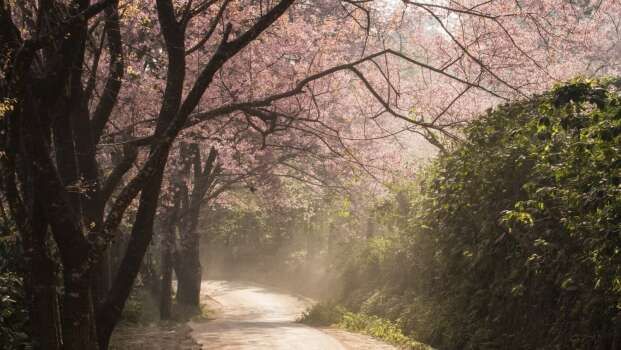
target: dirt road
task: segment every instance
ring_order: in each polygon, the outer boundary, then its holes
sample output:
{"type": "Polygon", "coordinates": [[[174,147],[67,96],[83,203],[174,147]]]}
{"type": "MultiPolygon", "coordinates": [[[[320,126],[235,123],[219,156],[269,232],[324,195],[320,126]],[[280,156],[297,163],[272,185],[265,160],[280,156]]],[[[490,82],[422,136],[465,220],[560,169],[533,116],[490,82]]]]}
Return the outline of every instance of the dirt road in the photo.
{"type": "Polygon", "coordinates": [[[363,335],[328,329],[316,329],[294,322],[304,309],[310,305],[311,301],[265,287],[245,282],[217,281],[203,281],[202,293],[209,306],[216,309],[216,319],[208,322],[191,322],[192,335],[204,349],[245,350],[255,349],[260,350],[354,350],[394,350],[395,348],[363,335]]]}

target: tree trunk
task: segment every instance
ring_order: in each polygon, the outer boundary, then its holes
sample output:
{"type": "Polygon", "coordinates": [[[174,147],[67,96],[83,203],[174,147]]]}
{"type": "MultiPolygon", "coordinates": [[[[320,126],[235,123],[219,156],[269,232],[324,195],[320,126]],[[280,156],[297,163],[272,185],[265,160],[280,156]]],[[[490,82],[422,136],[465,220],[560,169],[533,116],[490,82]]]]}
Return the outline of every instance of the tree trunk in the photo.
{"type": "Polygon", "coordinates": [[[96,264],[95,269],[95,273],[94,275],[98,277],[93,279],[93,293],[94,303],[96,308],[104,302],[108,292],[110,288],[111,280],[111,248],[109,247],[102,256],[100,261],[96,264]]]}
{"type": "Polygon", "coordinates": [[[200,260],[200,238],[197,230],[202,202],[213,181],[216,174],[214,165],[218,152],[212,147],[204,165],[201,160],[201,153],[197,144],[186,144],[181,146],[181,160],[184,164],[181,168],[181,174],[188,176],[192,171],[194,186],[191,195],[187,184],[183,182],[176,184],[178,190],[176,192],[181,198],[176,204],[178,209],[182,209],[184,214],[180,216],[176,224],[179,229],[181,237],[175,251],[174,267],[178,281],[177,294],[176,298],[180,306],[190,314],[200,312],[200,293],[202,277],[202,270],[200,260]]]}
{"type": "Polygon", "coordinates": [[[162,263],[161,261],[162,269],[161,287],[160,289],[160,320],[167,320],[171,318],[172,302],[172,256],[171,247],[168,245],[162,245],[162,263]]]}
{"type": "Polygon", "coordinates": [[[28,194],[33,197],[29,225],[22,225],[23,239],[23,249],[27,256],[29,274],[25,277],[27,292],[31,305],[30,309],[31,333],[35,341],[35,349],[50,350],[62,349],[62,337],[60,313],[56,274],[56,263],[50,255],[49,240],[49,227],[43,204],[46,199],[43,193],[35,190],[40,183],[38,177],[29,177],[24,177],[33,181],[29,186],[28,194]]]}
{"type": "Polygon", "coordinates": [[[32,334],[35,339],[35,349],[48,350],[58,350],[62,348],[62,339],[59,303],[56,285],[56,273],[55,269],[56,263],[50,258],[45,236],[33,241],[32,252],[32,256],[30,260],[32,295],[32,306],[30,309],[30,313],[32,334]]]}
{"type": "Polygon", "coordinates": [[[161,272],[160,287],[159,302],[160,320],[166,320],[171,319],[172,313],[172,293],[173,257],[173,249],[175,244],[176,234],[176,226],[179,202],[179,192],[175,190],[174,204],[168,213],[160,229],[161,235],[161,272]]]}
{"type": "Polygon", "coordinates": [[[187,213],[187,216],[183,223],[182,227],[185,231],[175,254],[174,265],[178,283],[176,301],[191,313],[196,313],[200,312],[200,293],[202,278],[202,269],[200,261],[200,241],[197,229],[200,212],[200,206],[196,205],[187,213]]]}
{"type": "Polygon", "coordinates": [[[317,246],[317,238],[315,235],[313,224],[310,218],[305,221],[306,241],[306,261],[307,267],[311,267],[314,260],[316,256],[317,246]]]}
{"type": "Polygon", "coordinates": [[[69,269],[64,272],[65,279],[65,290],[62,311],[64,350],[96,350],[100,349],[97,342],[95,317],[91,285],[90,272],[77,278],[80,274],[76,270],[69,269]]]}
{"type": "Polygon", "coordinates": [[[200,294],[202,275],[202,268],[200,262],[200,257],[198,244],[192,247],[188,247],[176,253],[174,266],[178,282],[176,300],[186,310],[193,312],[200,312],[200,294]]]}
{"type": "Polygon", "coordinates": [[[136,277],[140,269],[143,258],[152,239],[154,219],[157,207],[163,175],[169,149],[165,149],[154,166],[156,172],[143,188],[140,199],[138,210],[126,251],[107,299],[98,312],[97,328],[99,344],[102,350],[107,349],[112,331],[121,318],[121,314],[131,290],[136,277]]]}

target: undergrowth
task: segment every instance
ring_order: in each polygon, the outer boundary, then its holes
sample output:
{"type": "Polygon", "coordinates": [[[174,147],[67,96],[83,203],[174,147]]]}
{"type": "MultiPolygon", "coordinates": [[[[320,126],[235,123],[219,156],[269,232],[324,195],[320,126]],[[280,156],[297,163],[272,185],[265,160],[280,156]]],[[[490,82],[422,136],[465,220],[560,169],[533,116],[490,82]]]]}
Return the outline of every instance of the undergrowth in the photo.
{"type": "Polygon", "coordinates": [[[373,337],[407,350],[431,350],[432,348],[411,338],[405,334],[398,324],[389,320],[376,316],[363,313],[356,313],[348,311],[343,307],[333,302],[320,302],[307,309],[298,320],[299,322],[314,326],[331,326],[369,335],[373,337]]]}
{"type": "Polygon", "coordinates": [[[320,302],[307,309],[297,321],[312,326],[331,326],[340,322],[347,311],[345,308],[333,302],[320,302]]]}

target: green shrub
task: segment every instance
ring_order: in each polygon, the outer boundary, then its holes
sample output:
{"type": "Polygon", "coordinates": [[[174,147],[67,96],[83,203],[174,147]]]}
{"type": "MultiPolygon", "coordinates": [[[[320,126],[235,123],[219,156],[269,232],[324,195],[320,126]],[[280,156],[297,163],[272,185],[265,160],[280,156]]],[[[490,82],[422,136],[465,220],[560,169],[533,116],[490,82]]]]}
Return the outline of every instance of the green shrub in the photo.
{"type": "Polygon", "coordinates": [[[430,350],[430,347],[415,340],[405,335],[402,330],[397,324],[386,319],[361,313],[355,313],[347,312],[343,314],[341,321],[338,324],[339,327],[356,332],[361,332],[382,340],[405,349],[416,350],[430,350]]]}
{"type": "MultiPolygon", "coordinates": [[[[448,154],[441,156],[411,184],[420,194],[402,190],[410,199],[406,206],[399,197],[384,207],[386,212],[402,212],[397,216],[386,215],[387,226],[393,228],[388,247],[379,239],[371,240],[365,255],[349,261],[344,300],[355,302],[349,307],[389,319],[413,337],[442,349],[608,349],[621,344],[620,318],[621,282],[621,102],[619,81],[577,79],[540,96],[497,107],[464,128],[465,141],[448,154]]],[[[356,319],[347,322],[356,329],[372,321],[356,319]]],[[[392,330],[379,324],[377,328],[389,334],[392,330]]]]}
{"type": "Polygon", "coordinates": [[[344,307],[333,302],[320,302],[307,309],[297,321],[312,326],[334,326],[355,332],[366,334],[402,348],[412,350],[430,350],[431,348],[410,338],[404,334],[401,328],[398,324],[382,318],[362,313],[355,313],[347,311],[344,307]]]}
{"type": "Polygon", "coordinates": [[[3,349],[11,350],[12,349],[23,349],[29,342],[29,336],[27,332],[28,314],[24,297],[23,285],[21,279],[13,273],[0,273],[0,339],[2,339],[3,349]]]}
{"type": "Polygon", "coordinates": [[[341,321],[345,310],[342,306],[332,302],[321,302],[315,304],[309,308],[302,314],[298,320],[299,322],[313,326],[330,326],[336,324],[341,321]]]}
{"type": "Polygon", "coordinates": [[[29,317],[23,282],[18,272],[23,269],[23,254],[21,254],[19,247],[19,243],[11,225],[8,223],[0,220],[0,341],[3,345],[2,349],[12,350],[15,349],[22,349],[30,344],[30,336],[28,330],[28,325],[29,317]]]}
{"type": "Polygon", "coordinates": [[[157,303],[152,294],[143,286],[134,287],[122,311],[122,321],[134,324],[142,324],[144,325],[157,322],[159,321],[159,311],[157,303]]]}
{"type": "Polygon", "coordinates": [[[616,82],[579,79],[532,100],[500,107],[472,124],[466,131],[468,141],[449,155],[439,160],[426,186],[426,202],[417,222],[412,227],[412,234],[428,236],[435,246],[433,264],[437,270],[428,276],[437,281],[436,286],[419,291],[439,304],[435,316],[439,333],[433,341],[439,347],[447,349],[511,347],[515,349],[551,348],[608,348],[619,341],[615,331],[621,290],[614,286],[621,276],[621,191],[620,184],[621,104],[616,82]]]}

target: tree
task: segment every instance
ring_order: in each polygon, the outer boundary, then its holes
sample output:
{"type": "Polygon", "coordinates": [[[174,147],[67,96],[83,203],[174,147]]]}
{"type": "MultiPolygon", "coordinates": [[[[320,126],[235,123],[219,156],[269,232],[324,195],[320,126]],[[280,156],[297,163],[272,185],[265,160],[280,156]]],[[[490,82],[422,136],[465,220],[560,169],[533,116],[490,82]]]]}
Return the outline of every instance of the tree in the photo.
{"type": "Polygon", "coordinates": [[[213,188],[221,168],[216,164],[217,152],[215,148],[211,148],[206,159],[202,161],[201,152],[197,143],[181,144],[179,152],[179,169],[173,174],[172,185],[172,204],[165,218],[164,231],[162,235],[162,284],[160,300],[160,312],[163,319],[170,318],[172,271],[174,266],[178,281],[177,290],[177,302],[194,311],[199,311],[200,303],[200,286],[202,278],[202,272],[200,263],[199,238],[196,231],[201,207],[208,194],[213,188]]]}
{"type": "MultiPolygon", "coordinates": [[[[36,18],[37,27],[28,27],[37,34],[25,39],[14,22],[15,10],[6,2],[2,3],[2,39],[8,49],[4,51],[3,62],[5,78],[3,85],[3,101],[15,101],[3,121],[3,134],[6,156],[3,160],[4,177],[12,212],[26,241],[34,240],[33,247],[26,247],[32,254],[31,271],[42,271],[45,265],[34,260],[46,255],[45,243],[49,227],[60,253],[65,291],[62,303],[62,340],[53,329],[58,323],[52,315],[38,324],[38,329],[52,331],[41,334],[41,343],[45,348],[84,349],[106,348],[109,337],[118,319],[151,237],[154,216],[164,167],[171,145],[220,67],[254,39],[284,13],[293,1],[283,1],[275,6],[235,39],[231,39],[231,24],[227,26],[211,59],[205,64],[189,92],[184,98],[185,54],[184,33],[188,23],[207,3],[197,8],[187,7],[180,21],[177,17],[171,1],[157,1],[157,11],[168,56],[167,81],[154,135],[157,140],[150,148],[150,153],[139,173],[121,190],[104,217],[95,147],[116,102],[122,70],[117,2],[106,1],[91,5],[83,1],[67,6],[58,3],[26,4],[19,13],[27,26],[36,18]],[[94,266],[100,258],[129,204],[140,191],[141,197],[128,248],[111,289],[103,305],[94,305],[90,285],[94,266]],[[94,111],[89,110],[89,97],[82,83],[89,20],[104,11],[105,29],[111,59],[107,83],[94,111]],[[30,17],[31,9],[36,10],[36,17],[30,17]]],[[[35,295],[33,313],[59,309],[54,303],[35,295]]],[[[50,279],[32,275],[35,291],[50,279]]]]}
{"type": "Polygon", "coordinates": [[[162,318],[169,318],[171,314],[171,283],[173,266],[177,277],[177,301],[183,312],[198,312],[200,305],[199,295],[202,276],[202,269],[200,263],[200,239],[198,227],[202,209],[207,209],[220,197],[232,190],[247,188],[251,191],[277,192],[279,184],[278,178],[285,176],[293,177],[298,181],[325,181],[312,174],[308,168],[312,162],[324,161],[330,158],[328,153],[319,158],[317,139],[311,139],[308,145],[272,134],[269,147],[261,141],[268,133],[247,128],[243,123],[238,130],[229,123],[227,133],[213,132],[209,135],[201,133],[201,137],[206,138],[202,141],[187,142],[192,138],[191,134],[179,145],[176,154],[168,169],[168,189],[162,197],[162,239],[161,252],[162,280],[160,300],[162,318]],[[302,159],[306,161],[306,170],[291,164],[302,159]],[[212,143],[207,154],[200,150],[206,150],[205,143],[212,143]],[[218,154],[217,148],[224,149],[222,153],[218,154]]]}

